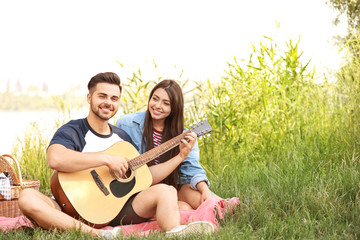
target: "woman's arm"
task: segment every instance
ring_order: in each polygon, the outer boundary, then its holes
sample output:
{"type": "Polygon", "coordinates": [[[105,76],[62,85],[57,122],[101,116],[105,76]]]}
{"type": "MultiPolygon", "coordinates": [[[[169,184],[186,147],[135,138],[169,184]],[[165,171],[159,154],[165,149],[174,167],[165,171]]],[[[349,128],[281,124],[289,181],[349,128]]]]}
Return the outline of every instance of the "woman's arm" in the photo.
{"type": "Polygon", "coordinates": [[[206,172],[205,171],[199,162],[199,149],[197,141],[189,154],[185,160],[181,163],[180,168],[181,183],[184,184],[190,184],[190,187],[195,190],[198,190],[198,186],[197,188],[198,183],[203,182],[209,187],[210,183],[206,176],[206,172]]]}
{"type": "Polygon", "coordinates": [[[160,182],[168,176],[169,176],[172,171],[174,171],[179,164],[184,161],[189,154],[194,145],[196,141],[196,134],[194,133],[190,133],[184,138],[186,139],[181,140],[180,146],[180,150],[179,154],[172,158],[167,161],[160,164],[154,165],[149,168],[152,174],[153,178],[153,185],[158,183],[160,182]]]}
{"type": "Polygon", "coordinates": [[[199,182],[196,186],[198,190],[201,194],[201,199],[200,201],[201,203],[205,201],[213,195],[211,192],[207,183],[203,181],[202,181],[200,182],[199,182]]]}

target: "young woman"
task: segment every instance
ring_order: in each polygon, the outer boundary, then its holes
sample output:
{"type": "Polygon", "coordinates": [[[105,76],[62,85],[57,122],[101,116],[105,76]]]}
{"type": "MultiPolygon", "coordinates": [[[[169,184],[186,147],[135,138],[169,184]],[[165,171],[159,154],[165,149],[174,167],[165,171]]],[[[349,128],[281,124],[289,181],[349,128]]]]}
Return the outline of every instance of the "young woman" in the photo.
{"type": "MultiPolygon", "coordinates": [[[[140,154],[145,152],[159,145],[164,142],[181,134],[184,130],[184,102],[181,87],[173,80],[163,80],[152,89],[149,97],[147,110],[143,112],[131,113],[124,116],[117,120],[116,125],[128,133],[139,149],[140,154]]],[[[177,156],[180,151],[179,147],[176,147],[147,164],[150,166],[155,164],[164,165],[164,179],[154,179],[154,182],[162,182],[174,186],[178,191],[178,197],[180,209],[184,210],[189,209],[195,209],[204,201],[213,195],[208,188],[210,184],[202,167],[199,162],[199,152],[198,143],[196,142],[190,153],[184,161],[172,171],[166,165],[167,161],[177,156]]]]}

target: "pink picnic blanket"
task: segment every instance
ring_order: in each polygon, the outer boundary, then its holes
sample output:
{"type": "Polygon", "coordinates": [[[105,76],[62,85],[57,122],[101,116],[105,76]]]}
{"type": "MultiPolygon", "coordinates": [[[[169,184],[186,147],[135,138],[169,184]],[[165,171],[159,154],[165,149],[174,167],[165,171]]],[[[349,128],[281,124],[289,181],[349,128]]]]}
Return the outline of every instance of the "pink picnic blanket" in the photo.
{"type": "MultiPolygon", "coordinates": [[[[181,211],[181,224],[183,224],[195,221],[208,221],[212,223],[216,230],[218,227],[218,222],[217,218],[222,219],[225,214],[234,212],[236,206],[240,205],[239,198],[234,197],[226,200],[219,197],[215,197],[209,199],[204,202],[195,210],[187,210],[181,211]]],[[[128,225],[124,225],[120,226],[122,230],[124,235],[131,235],[135,234],[142,235],[147,235],[151,232],[155,232],[159,230],[159,226],[155,220],[151,221],[138,224],[128,225]]],[[[19,216],[15,218],[0,217],[0,229],[5,231],[10,230],[17,230],[25,228],[34,228],[33,224],[24,216],[19,216]]],[[[107,226],[102,229],[112,229],[113,227],[107,226]]]]}

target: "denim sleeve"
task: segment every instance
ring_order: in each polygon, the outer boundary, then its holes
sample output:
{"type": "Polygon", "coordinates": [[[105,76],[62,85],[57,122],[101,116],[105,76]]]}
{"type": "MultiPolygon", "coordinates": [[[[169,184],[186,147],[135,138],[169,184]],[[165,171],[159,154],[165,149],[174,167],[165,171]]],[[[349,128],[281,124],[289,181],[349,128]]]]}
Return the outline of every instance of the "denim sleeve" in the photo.
{"type": "Polygon", "coordinates": [[[197,141],[196,142],[194,146],[190,152],[187,158],[181,163],[180,168],[180,173],[182,184],[190,184],[191,189],[197,190],[196,186],[199,182],[204,181],[210,186],[210,183],[206,176],[206,173],[202,166],[200,165],[199,160],[199,149],[197,141]]]}
{"type": "Polygon", "coordinates": [[[137,147],[140,154],[142,153],[141,144],[141,139],[142,133],[138,125],[134,123],[129,115],[125,115],[125,116],[119,118],[116,122],[115,126],[125,131],[130,137],[137,147]]]}

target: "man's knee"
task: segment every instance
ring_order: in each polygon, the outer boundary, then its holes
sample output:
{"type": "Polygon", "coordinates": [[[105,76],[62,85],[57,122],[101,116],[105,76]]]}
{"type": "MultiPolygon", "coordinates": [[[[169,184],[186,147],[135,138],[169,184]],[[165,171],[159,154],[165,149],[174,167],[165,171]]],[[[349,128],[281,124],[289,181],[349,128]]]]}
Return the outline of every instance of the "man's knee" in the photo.
{"type": "Polygon", "coordinates": [[[39,202],[38,191],[37,191],[33,189],[25,189],[21,191],[19,196],[18,203],[20,210],[25,214],[28,212],[34,211],[39,204],[39,202]]]}
{"type": "Polygon", "coordinates": [[[153,186],[156,192],[162,196],[166,196],[175,195],[177,196],[177,192],[176,188],[170,185],[164,184],[158,184],[153,186]]]}

